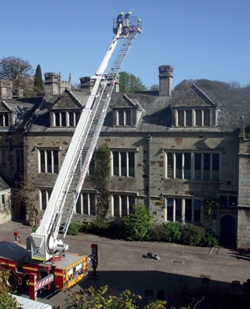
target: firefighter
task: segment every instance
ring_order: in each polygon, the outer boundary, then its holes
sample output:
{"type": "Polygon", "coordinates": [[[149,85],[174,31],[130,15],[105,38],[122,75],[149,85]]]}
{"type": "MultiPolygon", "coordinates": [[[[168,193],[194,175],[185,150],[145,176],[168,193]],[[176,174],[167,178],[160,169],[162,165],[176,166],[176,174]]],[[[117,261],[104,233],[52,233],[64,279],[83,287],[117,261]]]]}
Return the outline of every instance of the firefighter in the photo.
{"type": "Polygon", "coordinates": [[[117,17],[117,32],[118,30],[119,29],[122,24],[123,26],[123,20],[124,12],[120,12],[120,13],[117,17]]]}
{"type": "Polygon", "coordinates": [[[124,34],[127,34],[129,26],[130,21],[129,20],[130,15],[132,15],[132,12],[130,11],[127,13],[126,14],[123,20],[123,30],[124,34]]]}

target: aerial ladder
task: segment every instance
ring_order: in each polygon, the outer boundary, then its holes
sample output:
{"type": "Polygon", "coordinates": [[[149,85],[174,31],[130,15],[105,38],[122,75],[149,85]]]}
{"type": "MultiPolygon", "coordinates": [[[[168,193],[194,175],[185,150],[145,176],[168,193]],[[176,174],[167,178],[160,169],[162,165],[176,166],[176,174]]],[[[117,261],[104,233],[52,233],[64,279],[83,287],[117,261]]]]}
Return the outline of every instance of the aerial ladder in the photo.
{"type": "Polygon", "coordinates": [[[113,20],[114,37],[95,75],[90,78],[94,81],[94,86],[80,117],[52,192],[46,209],[40,224],[36,231],[29,236],[26,241],[26,248],[20,244],[19,232],[15,232],[16,243],[0,242],[0,269],[5,269],[9,271],[10,275],[8,282],[9,287],[14,290],[23,285],[28,286],[30,299],[36,300],[38,290],[65,290],[78,282],[88,275],[88,263],[91,259],[94,271],[93,261],[97,262],[97,244],[91,244],[92,254],[80,256],[76,254],[67,252],[68,247],[58,235],[65,237],[79,196],[98,140],[111,98],[112,92],[120,70],[131,46],[138,33],[142,31],[142,23],[139,17],[128,15],[123,18],[113,20]],[[105,73],[109,61],[120,39],[123,39],[123,43],[109,72],[105,73]]]}
{"type": "Polygon", "coordinates": [[[103,60],[97,70],[95,75],[90,78],[95,81],[93,89],[83,110],[58,176],[42,219],[40,224],[36,231],[31,234],[31,254],[33,260],[47,261],[56,256],[62,256],[68,248],[68,245],[58,238],[60,231],[65,236],[72,218],[76,204],[82,188],[102,127],[111,98],[112,91],[121,68],[131,46],[138,33],[142,32],[142,21],[136,16],[127,16],[121,20],[114,19],[113,24],[113,30],[115,34],[103,60]],[[113,64],[108,74],[105,73],[109,61],[120,39],[123,39],[123,43],[113,64]]]}

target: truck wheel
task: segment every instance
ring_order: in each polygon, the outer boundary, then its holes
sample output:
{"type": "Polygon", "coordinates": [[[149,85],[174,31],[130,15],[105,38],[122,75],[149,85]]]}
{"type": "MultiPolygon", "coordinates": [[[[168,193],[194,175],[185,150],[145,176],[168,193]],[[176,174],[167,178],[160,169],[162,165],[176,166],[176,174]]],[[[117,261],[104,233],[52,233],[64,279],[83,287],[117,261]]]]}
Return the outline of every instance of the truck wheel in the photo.
{"type": "Polygon", "coordinates": [[[10,275],[7,281],[7,284],[9,288],[13,291],[15,291],[18,287],[18,280],[16,276],[17,275],[15,275],[12,273],[10,273],[10,275]]]}

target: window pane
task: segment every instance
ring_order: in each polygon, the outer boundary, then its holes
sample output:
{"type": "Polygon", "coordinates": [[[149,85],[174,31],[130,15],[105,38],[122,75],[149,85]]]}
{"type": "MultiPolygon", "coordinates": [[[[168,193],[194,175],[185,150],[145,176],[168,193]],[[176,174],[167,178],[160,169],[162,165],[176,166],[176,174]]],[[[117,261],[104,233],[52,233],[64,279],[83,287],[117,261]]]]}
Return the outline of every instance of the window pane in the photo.
{"type": "Polygon", "coordinates": [[[74,117],[74,113],[73,112],[69,112],[69,126],[74,127],[75,126],[74,117]]]}
{"type": "Polygon", "coordinates": [[[184,111],[183,110],[179,110],[178,113],[178,126],[184,126],[184,111]]]}
{"type": "Polygon", "coordinates": [[[194,222],[196,223],[200,223],[200,219],[201,207],[201,200],[194,200],[194,222]]]}
{"type": "Polygon", "coordinates": [[[184,156],[184,179],[191,179],[191,154],[189,153],[185,153],[184,156]]]}
{"type": "Polygon", "coordinates": [[[131,125],[131,111],[129,110],[130,111],[126,111],[126,125],[131,125]]]}
{"type": "Polygon", "coordinates": [[[176,178],[182,179],[182,154],[180,153],[176,153],[176,178]]]}
{"type": "Polygon", "coordinates": [[[192,110],[186,110],[186,126],[192,126],[192,110]]]}
{"type": "Polygon", "coordinates": [[[52,172],[57,173],[59,172],[59,163],[58,165],[59,152],[56,150],[53,151],[54,166],[54,171],[52,172]]]}
{"type": "Polygon", "coordinates": [[[206,126],[210,126],[210,110],[208,109],[206,110],[204,110],[204,125],[206,126]]]}
{"type": "Polygon", "coordinates": [[[173,173],[173,155],[172,153],[168,153],[167,156],[167,177],[170,178],[174,178],[173,173]]]}
{"type": "Polygon", "coordinates": [[[173,199],[169,198],[167,200],[167,221],[173,221],[173,199]]]}
{"type": "Polygon", "coordinates": [[[120,153],[117,152],[113,152],[113,174],[119,176],[119,158],[118,154],[120,153]]]}
{"type": "Polygon", "coordinates": [[[52,157],[52,152],[50,151],[46,151],[47,165],[47,173],[52,173],[52,166],[51,162],[52,160],[51,155],[52,157]]]}
{"type": "Polygon", "coordinates": [[[195,153],[195,179],[201,179],[201,154],[199,153],[195,153]]]}
{"type": "Polygon", "coordinates": [[[88,194],[85,193],[81,195],[83,195],[83,208],[84,214],[88,214],[89,216],[89,210],[87,209],[89,209],[88,205],[89,207],[88,194]]]}
{"type": "Polygon", "coordinates": [[[60,126],[60,113],[55,113],[55,126],[60,126]]]}
{"type": "Polygon", "coordinates": [[[181,223],[182,221],[182,200],[180,199],[176,199],[176,221],[181,223]]]}
{"type": "Polygon", "coordinates": [[[203,179],[206,180],[210,180],[210,154],[204,154],[203,157],[203,179]]]}
{"type": "Polygon", "coordinates": [[[120,153],[121,157],[121,175],[123,176],[127,176],[127,163],[126,156],[126,152],[122,152],[120,153]]]}
{"type": "Polygon", "coordinates": [[[46,151],[42,150],[40,152],[40,172],[45,173],[45,152],[46,151]]]}
{"type": "Polygon", "coordinates": [[[124,111],[118,111],[119,123],[119,125],[124,125],[124,111]]]}
{"type": "Polygon", "coordinates": [[[200,110],[196,110],[196,126],[202,126],[202,111],[200,110]]]}
{"type": "Polygon", "coordinates": [[[135,154],[134,152],[130,152],[128,153],[129,157],[129,176],[134,177],[135,175],[135,154]]]}
{"type": "Polygon", "coordinates": [[[128,206],[127,203],[127,196],[121,196],[122,208],[122,216],[126,216],[128,215],[127,206],[128,206]]]}
{"type": "Polygon", "coordinates": [[[120,216],[119,207],[119,196],[115,195],[113,196],[114,208],[114,215],[115,217],[119,217],[120,216]]]}
{"type": "Polygon", "coordinates": [[[186,201],[185,199],[185,222],[188,223],[192,223],[192,201],[191,199],[187,199],[186,201]]]}
{"type": "Polygon", "coordinates": [[[90,196],[90,213],[91,215],[95,215],[96,211],[95,212],[96,207],[95,194],[91,193],[90,196]]]}
{"type": "Polygon", "coordinates": [[[66,124],[66,114],[67,113],[63,112],[61,114],[61,126],[64,126],[65,128],[66,124]]]}

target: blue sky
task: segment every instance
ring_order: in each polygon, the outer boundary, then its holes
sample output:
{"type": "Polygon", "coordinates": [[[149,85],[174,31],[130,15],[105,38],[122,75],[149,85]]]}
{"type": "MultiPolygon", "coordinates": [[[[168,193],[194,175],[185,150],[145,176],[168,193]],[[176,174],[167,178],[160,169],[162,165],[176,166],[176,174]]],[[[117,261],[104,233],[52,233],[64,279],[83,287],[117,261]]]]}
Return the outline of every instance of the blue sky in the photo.
{"type": "Polygon", "coordinates": [[[41,1],[31,0],[9,0],[1,1],[0,36],[0,58],[12,56],[19,57],[30,62],[35,70],[37,64],[41,65],[42,73],[49,72],[61,72],[63,79],[67,79],[70,72],[74,83],[78,83],[81,76],[94,75],[112,40],[112,21],[120,11],[131,11],[143,20],[143,33],[137,36],[121,70],[126,71],[139,77],[147,87],[158,83],[158,65],[168,64],[174,67],[174,86],[185,79],[196,79],[203,78],[228,82],[233,81],[239,82],[243,86],[250,83],[250,24],[249,20],[250,0],[111,0],[45,0],[41,1]]]}

